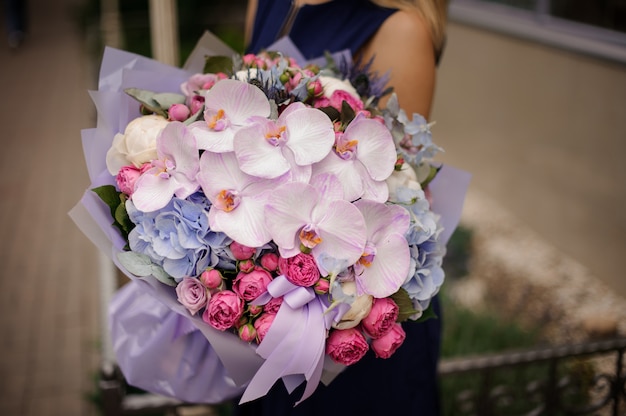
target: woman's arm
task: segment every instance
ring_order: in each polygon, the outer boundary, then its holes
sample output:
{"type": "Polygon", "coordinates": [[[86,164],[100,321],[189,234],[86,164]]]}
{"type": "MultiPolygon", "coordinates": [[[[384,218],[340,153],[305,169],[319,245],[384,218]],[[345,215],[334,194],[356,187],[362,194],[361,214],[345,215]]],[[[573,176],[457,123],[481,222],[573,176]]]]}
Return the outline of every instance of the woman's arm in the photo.
{"type": "MultiPolygon", "coordinates": [[[[418,13],[400,10],[386,19],[377,32],[359,52],[365,62],[374,57],[372,69],[380,74],[389,72],[390,76],[389,84],[393,87],[399,101],[400,106],[410,115],[415,112],[421,114],[428,120],[430,114],[434,92],[436,70],[434,49],[430,33],[426,24],[418,13]]],[[[380,104],[384,106],[384,99],[380,104]]]]}

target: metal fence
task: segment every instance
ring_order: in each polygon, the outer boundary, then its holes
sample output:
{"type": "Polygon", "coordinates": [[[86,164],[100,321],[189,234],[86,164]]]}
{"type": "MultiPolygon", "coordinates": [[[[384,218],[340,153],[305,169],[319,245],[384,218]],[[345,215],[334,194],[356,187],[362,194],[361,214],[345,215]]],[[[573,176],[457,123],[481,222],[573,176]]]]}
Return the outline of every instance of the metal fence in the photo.
{"type": "MultiPolygon", "coordinates": [[[[609,340],[472,357],[442,360],[440,367],[442,390],[443,416],[507,416],[626,415],[626,337],[609,340]]],[[[123,376],[115,367],[103,368],[99,385],[103,414],[107,416],[152,414],[156,411],[167,411],[171,414],[176,414],[176,409],[193,405],[155,395],[127,393],[123,376]]]]}
{"type": "Polygon", "coordinates": [[[440,367],[445,415],[505,416],[610,415],[626,415],[626,372],[625,367],[626,337],[609,340],[484,356],[443,361],[440,367]],[[449,391],[454,391],[454,397],[445,396],[449,391]]]}

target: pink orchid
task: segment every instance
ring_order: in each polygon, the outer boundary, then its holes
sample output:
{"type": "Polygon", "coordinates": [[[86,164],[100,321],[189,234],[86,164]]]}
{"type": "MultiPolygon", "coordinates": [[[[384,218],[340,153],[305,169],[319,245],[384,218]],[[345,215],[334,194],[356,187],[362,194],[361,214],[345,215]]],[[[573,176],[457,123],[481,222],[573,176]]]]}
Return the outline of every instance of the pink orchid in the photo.
{"type": "Polygon", "coordinates": [[[254,177],[245,173],[240,170],[234,153],[216,153],[205,151],[200,158],[200,171],[197,178],[205,194],[212,204],[209,214],[209,222],[212,230],[224,232],[231,238],[239,243],[249,247],[259,247],[269,242],[271,238],[265,223],[264,207],[269,193],[282,182],[282,178],[271,180],[254,177]]]}
{"type": "Polygon", "coordinates": [[[310,165],[321,160],[328,155],[334,143],[334,134],[333,125],[328,116],[319,110],[307,107],[301,103],[293,103],[281,114],[276,122],[265,118],[254,117],[255,123],[248,127],[240,129],[234,137],[234,150],[242,170],[251,175],[267,178],[275,178],[284,174],[292,169],[307,168],[306,182],[310,176],[310,165]]]}
{"type": "Polygon", "coordinates": [[[362,215],[354,205],[343,199],[341,185],[335,176],[329,175],[322,175],[313,179],[311,184],[291,182],[283,184],[272,193],[267,202],[266,212],[267,216],[267,226],[274,241],[278,246],[281,256],[287,258],[294,256],[301,252],[301,247],[309,248],[319,266],[319,259],[328,253],[346,260],[349,264],[353,264],[360,258],[365,246],[366,236],[366,226],[362,215]]]}
{"type": "Polygon", "coordinates": [[[199,169],[199,161],[197,147],[195,138],[184,124],[180,122],[170,122],[162,131],[156,140],[157,159],[151,161],[151,168],[145,171],[136,181],[132,201],[139,210],[146,212],[154,211],[166,206],[173,196],[183,199],[196,192],[199,186],[195,178],[199,169]]]}
{"type": "Polygon", "coordinates": [[[385,179],[390,176],[393,171],[397,156],[395,146],[390,133],[387,128],[376,121],[359,114],[348,126],[344,132],[337,134],[334,149],[325,159],[313,166],[313,175],[324,173],[331,173],[337,176],[343,187],[346,199],[352,201],[362,198],[370,199],[380,202],[385,202],[388,198],[388,191],[385,179]]]}
{"type": "Polygon", "coordinates": [[[409,211],[398,205],[389,205],[369,200],[362,199],[353,203],[363,216],[367,225],[367,241],[361,257],[354,266],[357,294],[368,294],[378,298],[384,298],[393,294],[402,286],[408,275],[410,263],[410,254],[407,241],[404,236],[409,227],[410,221],[409,211]]]}
{"type": "Polygon", "coordinates": [[[190,127],[198,142],[198,148],[220,153],[233,151],[233,139],[237,130],[246,125],[249,118],[255,116],[267,118],[270,114],[270,104],[264,93],[257,87],[246,82],[230,79],[219,80],[204,96],[204,121],[193,122],[190,127]]]}

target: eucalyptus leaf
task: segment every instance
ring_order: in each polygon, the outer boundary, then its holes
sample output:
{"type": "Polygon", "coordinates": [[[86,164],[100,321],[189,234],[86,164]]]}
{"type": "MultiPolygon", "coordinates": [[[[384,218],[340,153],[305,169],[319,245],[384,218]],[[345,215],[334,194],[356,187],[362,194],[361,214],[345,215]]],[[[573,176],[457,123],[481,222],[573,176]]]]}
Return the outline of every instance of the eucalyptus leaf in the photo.
{"type": "Polygon", "coordinates": [[[330,120],[334,122],[340,119],[341,115],[339,111],[333,107],[328,106],[330,107],[320,107],[319,110],[325,113],[330,119],[330,120]]]}
{"type": "Polygon", "coordinates": [[[93,188],[92,191],[96,193],[100,198],[110,209],[112,217],[115,217],[116,210],[120,203],[120,192],[112,185],[104,185],[99,187],[93,188]]]}
{"type": "Polygon", "coordinates": [[[162,109],[169,109],[172,105],[177,104],[184,104],[186,99],[184,95],[180,94],[172,93],[157,93],[152,97],[155,102],[159,104],[162,109]]]}
{"type": "Polygon", "coordinates": [[[203,72],[205,73],[210,73],[214,74],[222,72],[230,76],[233,72],[233,61],[231,57],[223,56],[211,56],[206,58],[205,64],[203,72]]]}
{"type": "Polygon", "coordinates": [[[126,251],[118,253],[117,257],[121,264],[131,273],[136,276],[141,277],[153,276],[163,283],[172,286],[176,286],[175,280],[164,271],[163,268],[153,263],[148,256],[138,253],[130,251],[126,251]]]}
{"type": "Polygon", "coordinates": [[[197,112],[184,121],[182,122],[186,125],[190,125],[194,122],[199,121],[203,119],[204,107],[203,105],[197,112]]]}
{"type": "Polygon", "coordinates": [[[132,97],[139,102],[148,110],[154,113],[162,116],[167,118],[166,109],[162,108],[160,104],[156,101],[154,97],[159,94],[152,91],[136,88],[128,88],[124,90],[126,94],[132,97]]]}

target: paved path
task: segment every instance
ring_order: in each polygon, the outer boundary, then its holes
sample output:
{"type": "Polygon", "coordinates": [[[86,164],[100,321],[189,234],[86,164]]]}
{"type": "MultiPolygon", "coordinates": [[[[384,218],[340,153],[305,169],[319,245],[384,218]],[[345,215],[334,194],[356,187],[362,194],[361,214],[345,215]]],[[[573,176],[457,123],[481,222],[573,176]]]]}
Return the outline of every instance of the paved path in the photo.
{"type": "Polygon", "coordinates": [[[0,386],[0,416],[87,415],[96,413],[83,396],[93,387],[92,380],[98,364],[99,320],[97,258],[95,249],[66,215],[88,184],[80,143],[80,129],[92,126],[95,122],[93,109],[86,91],[95,85],[81,38],[69,13],[73,0],[29,0],[31,34],[18,53],[10,53],[2,37],[0,48],[0,192],[1,277],[0,282],[0,386]]]}

